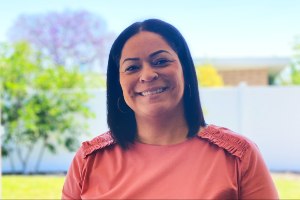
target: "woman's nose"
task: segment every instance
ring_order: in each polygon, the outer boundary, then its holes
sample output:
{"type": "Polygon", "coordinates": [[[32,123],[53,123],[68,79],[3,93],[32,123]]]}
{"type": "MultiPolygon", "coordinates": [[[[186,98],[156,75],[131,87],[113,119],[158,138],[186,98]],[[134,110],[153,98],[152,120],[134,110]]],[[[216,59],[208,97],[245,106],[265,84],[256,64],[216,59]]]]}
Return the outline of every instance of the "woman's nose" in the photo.
{"type": "Polygon", "coordinates": [[[140,82],[150,82],[157,79],[158,77],[158,73],[154,70],[153,69],[151,66],[144,66],[142,69],[140,76],[140,82]]]}

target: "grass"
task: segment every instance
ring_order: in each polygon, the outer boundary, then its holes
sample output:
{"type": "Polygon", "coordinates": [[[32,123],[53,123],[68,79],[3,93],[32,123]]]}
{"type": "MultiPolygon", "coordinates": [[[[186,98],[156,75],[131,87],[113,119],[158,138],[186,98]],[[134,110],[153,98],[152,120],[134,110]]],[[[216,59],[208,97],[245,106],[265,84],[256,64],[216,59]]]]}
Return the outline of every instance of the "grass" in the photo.
{"type": "Polygon", "coordinates": [[[64,176],[53,176],[47,175],[43,176],[39,175],[35,176],[35,175],[31,176],[5,175],[2,178],[2,199],[61,199],[61,191],[64,181],[64,176]]]}
{"type": "Polygon", "coordinates": [[[272,174],[273,179],[277,188],[280,198],[281,199],[300,199],[300,176],[298,173],[297,175],[293,174],[285,173],[287,174],[272,174]]]}
{"type": "MultiPolygon", "coordinates": [[[[52,176],[48,175],[42,176],[25,176],[4,175],[2,178],[2,199],[61,199],[61,191],[63,184],[64,180],[64,176],[52,176]]],[[[290,174],[272,174],[274,181],[279,193],[281,199],[300,199],[300,175],[290,174]]]]}

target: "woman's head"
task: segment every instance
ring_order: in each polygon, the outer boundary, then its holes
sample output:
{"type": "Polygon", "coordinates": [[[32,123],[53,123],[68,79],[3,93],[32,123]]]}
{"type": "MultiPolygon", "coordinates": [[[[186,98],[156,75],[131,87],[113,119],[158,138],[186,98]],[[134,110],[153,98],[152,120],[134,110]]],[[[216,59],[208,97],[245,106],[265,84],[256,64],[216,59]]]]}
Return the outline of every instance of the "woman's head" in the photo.
{"type": "MultiPolygon", "coordinates": [[[[174,84],[180,83],[177,92],[182,91],[183,95],[173,93],[176,97],[181,98],[179,102],[183,104],[184,114],[189,130],[189,136],[192,136],[196,134],[200,126],[204,126],[205,124],[199,98],[197,79],[193,62],[191,55],[185,40],[178,30],[168,23],[155,19],[151,19],[141,22],[136,22],[124,30],[115,41],[111,49],[109,57],[107,73],[107,117],[108,125],[111,130],[113,135],[122,147],[127,147],[129,143],[133,143],[136,137],[136,123],[134,110],[136,110],[130,102],[130,96],[125,98],[128,104],[125,102],[120,81],[123,81],[123,88],[124,86],[124,77],[129,77],[127,73],[123,74],[130,64],[135,59],[127,59],[130,61],[124,63],[124,59],[126,59],[122,53],[123,49],[135,49],[130,47],[140,41],[146,41],[145,38],[154,40],[157,38],[157,43],[161,43],[167,52],[158,52],[160,56],[169,60],[171,64],[178,68],[180,67],[176,72],[172,74],[174,81],[161,81],[158,85],[162,88],[155,88],[160,92],[172,88],[174,84]],[[173,62],[176,58],[178,62],[177,64],[173,62]]],[[[156,72],[154,72],[152,78],[156,78],[156,72]]],[[[163,74],[169,73],[165,71],[161,73],[163,74]]],[[[141,48],[142,44],[136,49],[141,48]]],[[[134,91],[140,93],[141,91],[134,91]]]]}
{"type": "Polygon", "coordinates": [[[120,84],[123,92],[123,96],[126,103],[135,113],[135,118],[138,123],[139,119],[148,118],[153,118],[157,120],[162,121],[171,117],[175,117],[177,121],[184,121],[183,95],[184,91],[184,81],[182,67],[176,52],[168,44],[161,36],[155,33],[147,31],[141,31],[128,39],[123,48],[120,60],[120,65],[119,69],[120,73],[120,84]]]}

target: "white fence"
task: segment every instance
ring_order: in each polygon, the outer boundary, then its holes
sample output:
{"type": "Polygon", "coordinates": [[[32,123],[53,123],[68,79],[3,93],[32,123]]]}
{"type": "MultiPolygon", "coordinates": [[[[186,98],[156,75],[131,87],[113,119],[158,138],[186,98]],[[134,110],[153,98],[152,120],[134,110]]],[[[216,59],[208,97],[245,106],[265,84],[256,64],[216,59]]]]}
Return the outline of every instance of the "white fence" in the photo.
{"type": "MultiPolygon", "coordinates": [[[[227,127],[249,138],[257,144],[270,170],[275,171],[295,171],[300,172],[300,87],[254,87],[241,86],[230,88],[200,89],[200,96],[205,113],[207,123],[227,127]]],[[[96,119],[89,120],[90,129],[89,130],[90,135],[82,137],[81,141],[93,138],[93,137],[106,131],[107,130],[106,119],[106,106],[105,91],[94,91],[96,97],[89,102],[92,109],[96,114],[96,119]]],[[[57,155],[53,155],[46,153],[40,166],[40,172],[48,172],[67,171],[74,154],[61,149],[57,155]]],[[[2,172],[11,172],[10,161],[6,158],[2,160],[2,172]]],[[[28,172],[33,171],[35,162],[36,156],[32,156],[28,168],[28,172]]],[[[20,164],[15,161],[15,169],[20,171],[20,164]]]]}

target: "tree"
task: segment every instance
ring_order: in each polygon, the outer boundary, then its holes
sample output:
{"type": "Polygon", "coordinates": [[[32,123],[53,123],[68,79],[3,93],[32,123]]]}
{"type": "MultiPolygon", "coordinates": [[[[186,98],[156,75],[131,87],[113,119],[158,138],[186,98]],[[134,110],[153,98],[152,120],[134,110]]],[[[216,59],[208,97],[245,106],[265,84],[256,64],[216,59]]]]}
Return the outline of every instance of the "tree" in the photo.
{"type": "Polygon", "coordinates": [[[210,64],[206,64],[202,65],[196,66],[196,70],[197,76],[199,83],[200,86],[205,87],[219,87],[224,86],[223,80],[221,76],[220,76],[215,68],[210,64]]]}
{"type": "Polygon", "coordinates": [[[295,37],[293,49],[294,51],[294,58],[295,60],[299,65],[300,61],[300,35],[299,35],[295,37]]]}
{"type": "Polygon", "coordinates": [[[62,145],[71,151],[78,147],[78,137],[86,129],[86,124],[82,118],[88,118],[94,116],[86,104],[90,97],[86,90],[88,84],[82,74],[73,69],[69,70],[61,66],[57,66],[49,60],[45,59],[41,53],[34,50],[26,43],[19,43],[14,45],[2,44],[0,47],[0,74],[1,100],[1,123],[4,127],[5,132],[2,138],[2,154],[10,159],[13,167],[12,153],[16,154],[19,161],[22,165],[22,171],[25,172],[28,160],[31,155],[34,148],[37,144],[42,143],[36,165],[37,171],[45,150],[55,153],[58,145],[62,145]]]}
{"type": "Polygon", "coordinates": [[[13,42],[22,41],[26,41],[33,45],[51,58],[57,65],[61,65],[67,67],[72,67],[77,66],[84,71],[98,71],[105,70],[106,60],[108,54],[108,50],[111,45],[114,35],[108,31],[105,22],[101,17],[84,10],[78,11],[73,11],[67,10],[63,12],[49,12],[44,14],[28,15],[23,15],[19,16],[14,24],[10,29],[9,33],[9,37],[13,42]]]}
{"type": "Polygon", "coordinates": [[[299,36],[295,38],[294,53],[295,51],[294,60],[294,64],[291,65],[292,73],[291,75],[292,83],[296,85],[300,85],[300,36],[299,36]]]}
{"type": "Polygon", "coordinates": [[[299,36],[295,38],[294,52],[294,56],[293,57],[290,64],[281,71],[275,79],[275,83],[281,85],[300,85],[300,36],[299,36]]]}

